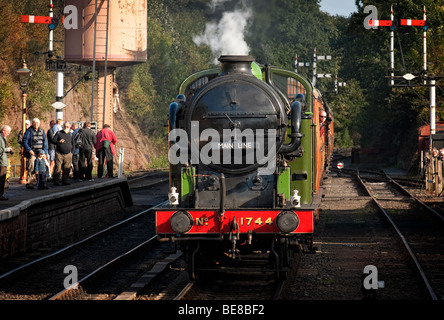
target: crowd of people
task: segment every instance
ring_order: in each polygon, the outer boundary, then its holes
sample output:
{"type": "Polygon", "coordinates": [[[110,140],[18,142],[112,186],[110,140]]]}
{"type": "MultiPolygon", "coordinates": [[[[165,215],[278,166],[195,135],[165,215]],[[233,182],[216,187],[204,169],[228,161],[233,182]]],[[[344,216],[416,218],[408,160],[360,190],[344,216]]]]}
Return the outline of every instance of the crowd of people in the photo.
{"type": "MultiPolygon", "coordinates": [[[[108,178],[113,178],[113,159],[116,154],[115,145],[118,139],[108,124],[104,125],[102,130],[96,133],[91,129],[91,123],[87,120],[81,129],[76,122],[72,123],[60,119],[50,121],[50,127],[46,132],[42,129],[38,118],[34,118],[32,122],[26,119],[25,126],[26,130],[23,134],[21,129],[17,138],[19,144],[22,148],[26,164],[27,175],[26,188],[31,189],[48,189],[47,183],[52,181],[55,186],[70,185],[69,178],[71,177],[80,181],[94,181],[92,175],[94,150],[98,159],[97,178],[102,178],[104,174],[104,165],[106,164],[108,178]]],[[[8,200],[4,195],[4,189],[6,178],[8,162],[8,154],[12,154],[13,150],[8,145],[6,139],[12,130],[9,126],[3,125],[0,129],[0,200],[8,200]]]]}

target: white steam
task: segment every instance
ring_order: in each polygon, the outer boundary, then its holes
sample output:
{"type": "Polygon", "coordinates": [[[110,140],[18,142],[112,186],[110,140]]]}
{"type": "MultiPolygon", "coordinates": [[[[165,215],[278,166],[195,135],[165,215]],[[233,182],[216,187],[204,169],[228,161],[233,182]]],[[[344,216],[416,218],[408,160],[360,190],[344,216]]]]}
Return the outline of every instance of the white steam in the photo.
{"type": "MultiPolygon", "coordinates": [[[[244,33],[248,23],[248,20],[251,16],[251,10],[241,10],[239,9],[232,12],[224,12],[220,21],[207,23],[205,31],[202,35],[195,36],[193,40],[198,46],[204,44],[208,45],[212,50],[215,60],[215,64],[217,64],[217,58],[221,55],[248,55],[251,50],[244,39],[244,33]]],[[[213,0],[212,4],[214,8],[220,4],[221,0],[213,0]]]]}

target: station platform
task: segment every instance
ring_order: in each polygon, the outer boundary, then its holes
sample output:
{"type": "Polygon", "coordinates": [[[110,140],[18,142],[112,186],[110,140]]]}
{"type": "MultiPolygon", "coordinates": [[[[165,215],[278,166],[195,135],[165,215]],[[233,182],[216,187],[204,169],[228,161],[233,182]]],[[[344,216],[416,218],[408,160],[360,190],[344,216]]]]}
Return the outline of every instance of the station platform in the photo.
{"type": "Polygon", "coordinates": [[[4,195],[8,200],[0,202],[0,259],[23,251],[50,243],[57,243],[62,237],[66,238],[79,232],[84,226],[100,223],[109,215],[133,205],[130,189],[126,178],[96,179],[92,181],[80,181],[73,179],[69,180],[70,185],[55,186],[51,181],[47,183],[48,189],[41,190],[37,189],[27,189],[25,184],[19,184],[19,178],[10,178],[4,195]]]}

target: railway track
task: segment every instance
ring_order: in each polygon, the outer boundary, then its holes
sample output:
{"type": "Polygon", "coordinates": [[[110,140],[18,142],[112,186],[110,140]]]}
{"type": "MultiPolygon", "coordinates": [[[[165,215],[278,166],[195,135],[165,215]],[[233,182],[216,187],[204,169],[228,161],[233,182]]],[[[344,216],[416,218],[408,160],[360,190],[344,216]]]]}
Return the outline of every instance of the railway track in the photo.
{"type": "MultiPolygon", "coordinates": [[[[153,219],[151,212],[156,206],[154,206],[82,240],[41,258],[32,261],[0,275],[0,298],[5,299],[25,299],[29,300],[40,299],[110,299],[119,287],[138,277],[145,270],[149,269],[167,254],[171,247],[157,242],[152,229],[153,219]],[[119,269],[123,272],[115,274],[112,273],[119,269]],[[94,292],[100,292],[100,296],[95,295],[94,292]]],[[[165,204],[160,202],[159,206],[165,204]]]]}
{"type": "Polygon", "coordinates": [[[184,289],[174,300],[278,300],[280,295],[280,289],[284,283],[276,281],[273,277],[263,277],[263,275],[259,281],[259,276],[251,277],[251,275],[239,274],[234,275],[225,275],[225,277],[219,277],[210,281],[203,282],[201,281],[197,282],[193,281],[188,283],[184,289]]]}
{"type": "Polygon", "coordinates": [[[160,276],[149,286],[140,292],[137,299],[144,300],[175,300],[188,301],[192,300],[196,301],[231,300],[281,300],[286,298],[286,294],[295,276],[300,258],[301,253],[296,253],[293,262],[292,268],[288,270],[286,279],[281,280],[277,280],[275,273],[265,273],[259,270],[264,262],[258,257],[247,259],[246,257],[237,263],[238,268],[236,270],[223,268],[218,271],[214,271],[200,274],[197,281],[190,280],[186,268],[185,262],[181,259],[176,260],[172,267],[160,276]]]}
{"type": "MultiPolygon", "coordinates": [[[[33,299],[126,300],[130,299],[147,300],[270,300],[277,299],[300,300],[338,300],[362,299],[367,293],[362,290],[363,268],[368,265],[377,266],[379,279],[385,281],[385,287],[372,292],[374,298],[385,300],[439,299],[443,297],[443,258],[442,219],[435,213],[428,213],[427,205],[418,209],[419,201],[381,174],[372,172],[361,173],[361,179],[367,187],[358,184],[358,179],[344,172],[339,178],[334,173],[325,182],[326,193],[321,208],[321,217],[316,229],[314,246],[318,247],[316,254],[302,255],[300,260],[295,258],[295,272],[282,284],[263,274],[222,274],[207,281],[189,284],[190,290],[182,290],[190,282],[180,252],[172,254],[172,243],[163,243],[161,248],[154,238],[153,224],[147,213],[127,222],[128,230],[113,236],[114,240],[107,237],[121,227],[111,228],[91,241],[96,244],[79,243],[25,265],[10,273],[5,271],[0,277],[0,299],[33,299]],[[413,260],[405,259],[408,249],[400,250],[399,241],[394,239],[394,232],[389,228],[384,216],[376,212],[372,196],[379,202],[398,226],[420,265],[427,281],[425,285],[420,284],[417,271],[412,271],[413,260]],[[70,290],[65,290],[64,283],[73,273],[64,273],[65,266],[76,266],[78,274],[78,280],[70,290]],[[411,228],[425,225],[421,230],[411,228]],[[132,239],[132,235],[143,235],[132,239]],[[425,223],[431,220],[432,226],[425,223]],[[437,233],[430,232],[433,227],[437,233]],[[150,224],[152,229],[145,229],[150,224]],[[432,293],[426,287],[431,287],[432,293]]],[[[142,189],[138,189],[139,194],[147,193],[142,189]]]]}
{"type": "MultiPolygon", "coordinates": [[[[360,300],[364,299],[393,300],[426,300],[432,298],[423,288],[422,282],[412,266],[412,261],[400,244],[400,240],[365,188],[358,180],[355,174],[356,170],[342,170],[340,175],[332,171],[324,184],[325,194],[321,206],[319,223],[315,227],[314,244],[317,249],[316,254],[302,256],[298,273],[288,295],[289,299],[300,300],[360,300]],[[385,286],[369,292],[363,288],[363,280],[367,275],[364,271],[367,266],[375,266],[377,270],[377,278],[385,286]]],[[[381,179],[388,181],[384,174],[374,172],[361,173],[367,183],[374,183],[373,188],[382,188],[378,196],[380,200],[385,199],[405,213],[408,208],[416,206],[416,201],[405,192],[396,191],[398,187],[394,185],[388,190],[384,188],[381,179]]],[[[421,248],[422,244],[427,244],[429,240],[427,236],[417,238],[418,255],[427,255],[432,250],[426,246],[421,248]]],[[[436,247],[438,254],[434,256],[435,261],[430,264],[442,269],[442,244],[440,249],[436,247]]],[[[439,300],[442,296],[438,288],[436,294],[439,300]]],[[[437,221],[434,225],[443,225],[437,221]]],[[[400,214],[401,221],[405,219],[400,214]]],[[[441,277],[438,272],[435,277],[441,277]]]]}
{"type": "MultiPolygon", "coordinates": [[[[282,280],[277,280],[274,274],[252,273],[235,273],[211,274],[211,276],[199,281],[190,281],[178,295],[173,300],[275,300],[284,299],[286,291],[296,272],[298,262],[294,261],[292,270],[289,271],[289,278],[282,280]]],[[[298,256],[295,260],[299,260],[298,256]]]]}
{"type": "MultiPolygon", "coordinates": [[[[142,197],[144,201],[135,201],[139,204],[127,209],[123,213],[110,219],[112,225],[96,232],[100,228],[95,226],[95,233],[63,248],[45,248],[41,250],[34,250],[23,256],[3,262],[0,271],[0,300],[6,299],[10,300],[21,299],[29,300],[44,299],[113,299],[133,281],[137,281],[139,276],[152,267],[157,267],[162,260],[166,258],[171,250],[171,245],[158,243],[155,237],[153,208],[165,205],[165,198],[153,193],[166,181],[163,173],[150,173],[143,176],[138,176],[129,180],[131,191],[135,197],[142,197]],[[119,215],[123,219],[115,224],[119,215]]],[[[86,225],[85,229],[93,229],[86,225]]]]}
{"type": "Polygon", "coordinates": [[[377,179],[373,177],[368,178],[364,175],[359,174],[358,178],[381,211],[396,233],[409,256],[422,284],[426,291],[429,298],[433,300],[441,300],[444,296],[444,218],[440,213],[425,204],[415,197],[399,184],[387,176],[377,179]]]}

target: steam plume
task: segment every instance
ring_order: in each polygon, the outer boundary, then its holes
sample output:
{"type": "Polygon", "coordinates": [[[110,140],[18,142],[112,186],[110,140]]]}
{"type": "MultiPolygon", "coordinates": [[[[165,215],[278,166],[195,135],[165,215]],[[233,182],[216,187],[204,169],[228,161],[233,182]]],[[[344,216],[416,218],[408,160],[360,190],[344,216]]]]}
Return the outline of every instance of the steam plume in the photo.
{"type": "MultiPolygon", "coordinates": [[[[244,39],[244,34],[248,21],[251,16],[251,10],[247,9],[238,9],[231,12],[224,12],[220,21],[207,23],[205,31],[202,35],[194,36],[193,41],[198,45],[207,44],[212,50],[214,58],[214,63],[217,64],[217,58],[221,55],[249,55],[250,49],[244,39]]],[[[211,7],[215,9],[221,4],[221,0],[212,0],[211,7]]]]}

